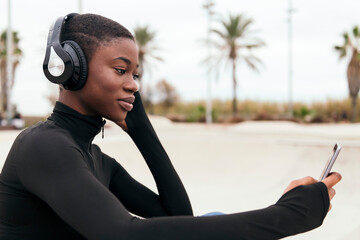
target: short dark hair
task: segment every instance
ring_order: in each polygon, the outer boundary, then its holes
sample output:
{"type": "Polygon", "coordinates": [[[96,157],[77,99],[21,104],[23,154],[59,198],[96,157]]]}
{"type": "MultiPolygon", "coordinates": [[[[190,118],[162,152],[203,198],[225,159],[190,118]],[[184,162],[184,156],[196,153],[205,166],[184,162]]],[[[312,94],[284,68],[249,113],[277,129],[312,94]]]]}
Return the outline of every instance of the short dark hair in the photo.
{"type": "Polygon", "coordinates": [[[71,40],[76,42],[82,49],[85,55],[88,62],[90,61],[97,48],[101,45],[108,43],[117,38],[126,38],[135,41],[133,35],[125,27],[118,23],[112,20],[102,16],[94,14],[80,14],[74,16],[66,22],[62,30],[60,41],[71,40]]]}

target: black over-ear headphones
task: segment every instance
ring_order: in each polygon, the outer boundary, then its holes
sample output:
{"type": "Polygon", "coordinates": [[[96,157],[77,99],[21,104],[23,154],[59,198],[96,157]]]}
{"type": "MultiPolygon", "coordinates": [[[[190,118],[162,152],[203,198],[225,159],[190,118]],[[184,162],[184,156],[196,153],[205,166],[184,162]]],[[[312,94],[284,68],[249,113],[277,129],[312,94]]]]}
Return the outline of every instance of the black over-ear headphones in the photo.
{"type": "Polygon", "coordinates": [[[86,58],[80,46],[75,41],[67,40],[61,43],[60,39],[62,28],[65,22],[72,18],[74,16],[79,14],[75,13],[72,13],[64,17],[59,17],[51,27],[49,32],[45,56],[43,64],[43,70],[45,75],[51,82],[62,85],[65,89],[72,90],[79,90],[84,86],[87,78],[87,73],[88,71],[86,58]]]}

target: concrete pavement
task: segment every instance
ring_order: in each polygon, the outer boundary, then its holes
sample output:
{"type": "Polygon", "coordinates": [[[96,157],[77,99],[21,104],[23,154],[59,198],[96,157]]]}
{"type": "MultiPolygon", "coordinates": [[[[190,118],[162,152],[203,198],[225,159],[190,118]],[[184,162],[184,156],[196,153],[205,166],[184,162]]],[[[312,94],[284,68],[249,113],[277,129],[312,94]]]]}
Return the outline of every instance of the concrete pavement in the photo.
{"type": "MultiPolygon", "coordinates": [[[[308,175],[318,178],[335,142],[342,144],[343,148],[333,169],[341,173],[344,179],[336,186],[337,194],[332,202],[333,207],[321,227],[311,232],[288,238],[289,239],[324,239],[328,240],[347,239],[360,239],[360,221],[357,220],[360,215],[360,180],[359,176],[360,164],[360,124],[323,124],[305,125],[288,122],[246,122],[233,125],[213,125],[172,123],[164,118],[152,117],[152,121],[164,146],[183,181],[192,202],[195,214],[199,215],[212,211],[221,211],[227,213],[231,213],[263,208],[276,202],[290,181],[308,175]]],[[[105,139],[98,135],[93,141],[100,146],[105,153],[115,158],[129,171],[131,175],[150,188],[156,190],[155,184],[148,169],[140,154],[131,140],[121,129],[109,123],[110,127],[105,128],[105,139]]],[[[0,136],[0,165],[1,167],[14,139],[20,131],[1,131],[0,136]]]]}

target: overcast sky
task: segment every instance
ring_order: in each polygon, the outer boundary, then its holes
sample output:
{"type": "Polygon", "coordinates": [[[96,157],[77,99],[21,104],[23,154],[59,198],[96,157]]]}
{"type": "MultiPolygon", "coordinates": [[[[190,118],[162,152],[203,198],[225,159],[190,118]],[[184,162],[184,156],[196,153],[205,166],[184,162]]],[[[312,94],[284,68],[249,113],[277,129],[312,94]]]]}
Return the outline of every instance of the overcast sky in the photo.
{"type": "MultiPolygon", "coordinates": [[[[162,49],[157,53],[166,61],[155,63],[151,75],[145,76],[144,82],[154,86],[158,80],[165,79],[175,86],[184,100],[196,100],[205,99],[207,75],[204,66],[200,63],[206,56],[207,50],[201,40],[206,38],[207,28],[207,16],[203,8],[204,0],[133,0],[129,1],[109,0],[83,0],[83,13],[96,13],[115,20],[131,30],[138,24],[149,24],[152,30],[157,32],[157,46],[162,49]]],[[[336,99],[346,98],[348,94],[346,75],[347,60],[339,61],[337,53],[333,50],[335,44],[342,44],[342,33],[350,29],[355,25],[360,25],[360,18],[359,14],[360,0],[292,0],[295,11],[293,15],[293,91],[295,101],[324,101],[329,98],[336,99]]],[[[288,101],[288,95],[288,0],[217,0],[214,10],[221,15],[244,13],[255,20],[254,27],[257,36],[266,42],[266,47],[253,52],[265,63],[258,73],[251,72],[245,65],[239,65],[237,74],[240,86],[238,90],[238,98],[266,101],[288,101]]],[[[24,54],[16,73],[16,81],[13,91],[13,102],[17,104],[20,112],[26,115],[38,115],[47,114],[52,110],[46,98],[53,90],[43,74],[42,65],[48,31],[51,24],[58,16],[62,16],[70,12],[78,12],[78,2],[73,0],[53,1],[39,0],[12,0],[12,29],[18,31],[21,39],[20,46],[24,54]]],[[[223,69],[222,73],[212,84],[214,98],[230,99],[232,95],[230,69],[223,69]]],[[[0,0],[0,30],[5,30],[7,23],[7,0],[0,0]]]]}

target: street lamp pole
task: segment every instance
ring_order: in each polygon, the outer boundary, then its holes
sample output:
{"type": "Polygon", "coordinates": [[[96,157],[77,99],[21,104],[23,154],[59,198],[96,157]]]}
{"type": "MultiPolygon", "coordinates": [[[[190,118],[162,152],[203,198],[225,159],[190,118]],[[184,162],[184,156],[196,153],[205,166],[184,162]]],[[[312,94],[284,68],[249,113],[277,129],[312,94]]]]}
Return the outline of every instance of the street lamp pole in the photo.
{"type": "Polygon", "coordinates": [[[288,106],[289,110],[289,117],[292,118],[293,116],[293,58],[292,39],[292,33],[293,29],[292,22],[292,15],[294,10],[292,7],[292,0],[288,0],[288,12],[289,16],[288,19],[288,84],[289,102],[288,106]]]}
{"type": "MultiPolygon", "coordinates": [[[[206,111],[206,122],[207,124],[211,124],[213,120],[212,117],[212,99],[211,78],[211,73],[210,68],[207,73],[208,73],[207,86],[207,92],[206,111]]],[[[207,35],[208,53],[208,57],[211,58],[211,53],[212,55],[211,48],[211,27],[212,15],[215,13],[212,11],[212,7],[216,4],[211,0],[207,0],[205,4],[203,6],[206,10],[208,14],[208,31],[207,35]]]]}
{"type": "Polygon", "coordinates": [[[13,76],[13,70],[12,51],[13,47],[12,46],[13,38],[11,25],[11,0],[8,0],[8,23],[6,39],[6,58],[7,70],[6,68],[7,76],[6,82],[7,94],[6,98],[7,96],[6,102],[7,100],[7,107],[6,105],[7,111],[7,117],[8,123],[9,125],[12,117],[11,91],[13,76]]]}
{"type": "Polygon", "coordinates": [[[83,5],[82,0],[78,0],[78,11],[80,14],[83,13],[83,5]]]}

